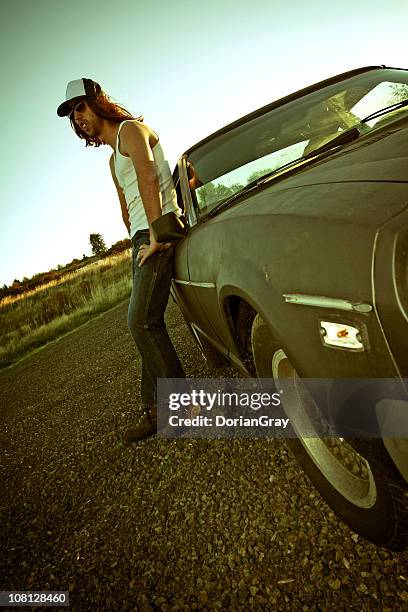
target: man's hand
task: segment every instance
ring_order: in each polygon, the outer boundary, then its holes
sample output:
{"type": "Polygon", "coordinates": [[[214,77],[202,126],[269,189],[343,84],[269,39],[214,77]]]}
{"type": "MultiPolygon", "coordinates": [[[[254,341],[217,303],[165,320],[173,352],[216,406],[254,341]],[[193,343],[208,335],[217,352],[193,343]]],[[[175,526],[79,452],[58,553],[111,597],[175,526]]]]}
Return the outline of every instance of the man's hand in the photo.
{"type": "Polygon", "coordinates": [[[159,251],[165,250],[171,247],[173,243],[160,243],[153,239],[149,239],[151,240],[150,244],[144,244],[140,247],[138,252],[137,259],[139,267],[141,267],[148,258],[156,252],[159,251]]]}

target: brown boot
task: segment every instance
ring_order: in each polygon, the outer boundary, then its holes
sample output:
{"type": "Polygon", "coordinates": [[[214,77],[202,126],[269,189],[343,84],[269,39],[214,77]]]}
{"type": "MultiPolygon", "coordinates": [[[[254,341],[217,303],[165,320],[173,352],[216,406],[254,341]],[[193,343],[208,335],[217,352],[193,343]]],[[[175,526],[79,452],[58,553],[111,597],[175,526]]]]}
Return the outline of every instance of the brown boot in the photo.
{"type": "MultiPolygon", "coordinates": [[[[158,425],[157,406],[153,406],[150,410],[146,410],[144,415],[136,425],[128,428],[124,433],[124,440],[126,443],[135,442],[142,440],[157,433],[158,425]]],[[[199,415],[201,411],[200,406],[191,404],[183,409],[183,416],[186,418],[193,418],[199,415]]],[[[183,432],[184,427],[178,427],[179,434],[183,432]]],[[[160,427],[166,429],[166,423],[162,423],[160,427]]]]}
{"type": "Polygon", "coordinates": [[[157,433],[157,407],[153,406],[150,410],[146,410],[146,412],[137,424],[128,428],[124,433],[124,441],[128,443],[132,442],[136,442],[144,439],[157,433]]]}

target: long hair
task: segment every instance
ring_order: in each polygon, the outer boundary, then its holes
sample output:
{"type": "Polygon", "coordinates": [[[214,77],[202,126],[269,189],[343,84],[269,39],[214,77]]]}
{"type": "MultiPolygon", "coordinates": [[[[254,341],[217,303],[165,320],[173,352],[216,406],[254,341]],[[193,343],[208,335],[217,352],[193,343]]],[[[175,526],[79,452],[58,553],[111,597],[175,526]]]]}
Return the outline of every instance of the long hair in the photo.
{"type": "MultiPolygon", "coordinates": [[[[135,119],[143,123],[143,115],[135,117],[129,111],[119,104],[113,101],[105,92],[101,91],[97,96],[84,99],[84,100],[95,114],[110,121],[119,123],[128,119],[135,119]]],[[[81,129],[74,120],[74,113],[71,113],[70,117],[71,126],[79,138],[86,140],[86,146],[93,146],[98,147],[104,143],[98,138],[91,138],[83,131],[81,129]]]]}

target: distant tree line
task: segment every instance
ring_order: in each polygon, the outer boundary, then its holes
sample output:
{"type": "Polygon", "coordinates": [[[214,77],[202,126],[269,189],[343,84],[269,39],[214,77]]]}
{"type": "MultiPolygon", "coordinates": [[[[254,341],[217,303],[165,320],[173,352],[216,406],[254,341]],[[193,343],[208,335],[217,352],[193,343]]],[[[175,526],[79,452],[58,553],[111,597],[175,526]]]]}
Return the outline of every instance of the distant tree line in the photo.
{"type": "Polygon", "coordinates": [[[58,280],[67,273],[75,271],[85,266],[91,261],[117,254],[118,254],[132,246],[131,240],[127,238],[119,241],[107,249],[102,237],[100,234],[90,234],[90,241],[94,255],[90,257],[83,255],[82,260],[75,258],[69,263],[63,266],[59,264],[56,269],[51,269],[50,271],[38,273],[30,278],[24,277],[22,281],[15,279],[8,287],[5,283],[0,289],[0,300],[5,297],[10,296],[15,296],[32,290],[42,285],[54,280],[58,280]]]}

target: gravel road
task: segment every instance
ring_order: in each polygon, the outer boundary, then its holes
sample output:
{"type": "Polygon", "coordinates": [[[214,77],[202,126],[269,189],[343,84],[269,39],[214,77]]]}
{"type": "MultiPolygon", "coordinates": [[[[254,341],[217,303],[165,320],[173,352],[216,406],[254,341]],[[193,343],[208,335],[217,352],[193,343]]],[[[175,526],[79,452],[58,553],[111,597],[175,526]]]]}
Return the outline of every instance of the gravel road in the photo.
{"type": "MultiPolygon", "coordinates": [[[[123,447],[121,431],[139,416],[138,385],[141,364],[126,326],[126,302],[0,373],[1,432],[0,439],[2,487],[1,498],[0,590],[69,590],[71,610],[395,610],[408,609],[408,553],[392,554],[363,541],[339,521],[308,482],[283,440],[249,440],[149,439],[139,444],[123,447]]],[[[189,377],[240,376],[231,367],[214,373],[207,369],[176,307],[171,300],[166,314],[170,333],[189,377]]]]}

